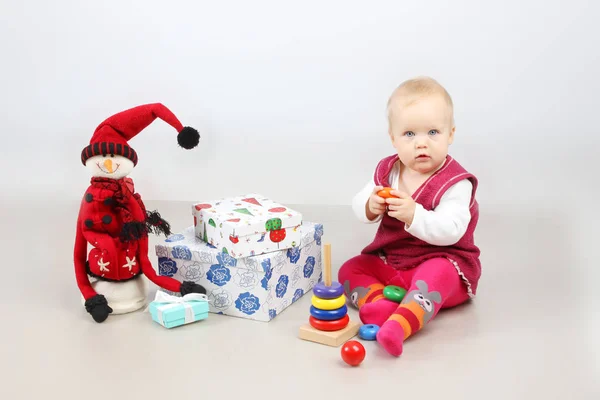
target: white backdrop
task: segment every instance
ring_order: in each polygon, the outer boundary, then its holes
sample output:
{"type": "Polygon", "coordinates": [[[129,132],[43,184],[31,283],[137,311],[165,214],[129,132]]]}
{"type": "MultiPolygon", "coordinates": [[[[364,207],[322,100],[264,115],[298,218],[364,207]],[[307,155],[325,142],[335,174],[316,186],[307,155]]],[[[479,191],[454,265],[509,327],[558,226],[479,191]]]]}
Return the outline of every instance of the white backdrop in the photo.
{"type": "Polygon", "coordinates": [[[591,178],[599,153],[598,95],[600,88],[598,48],[600,5],[591,1],[356,1],[167,1],[1,1],[0,20],[2,126],[0,130],[2,171],[9,171],[2,185],[3,196],[45,196],[79,200],[90,180],[78,157],[99,122],[118,111],[147,102],[163,102],[184,124],[196,127],[202,134],[200,147],[190,152],[177,148],[175,131],[159,119],[130,142],[141,158],[132,175],[144,199],[193,201],[256,191],[288,204],[349,204],[353,195],[372,175],[376,161],[394,151],[386,135],[385,104],[393,88],[407,78],[422,74],[434,77],[447,87],[456,104],[457,138],[450,153],[480,178],[479,202],[502,206],[541,203],[547,206],[562,207],[563,200],[598,193],[596,179],[591,178]]]}

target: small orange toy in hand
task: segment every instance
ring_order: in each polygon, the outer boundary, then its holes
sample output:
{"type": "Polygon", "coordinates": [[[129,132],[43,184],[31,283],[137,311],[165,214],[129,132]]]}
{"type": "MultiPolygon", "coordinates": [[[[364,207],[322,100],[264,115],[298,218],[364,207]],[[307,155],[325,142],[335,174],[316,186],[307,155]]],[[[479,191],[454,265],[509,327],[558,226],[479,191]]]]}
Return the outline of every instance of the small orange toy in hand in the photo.
{"type": "Polygon", "coordinates": [[[390,193],[393,189],[389,187],[386,187],[376,193],[379,195],[377,196],[379,196],[386,199],[389,198],[397,198],[397,196],[395,196],[390,193]]]}

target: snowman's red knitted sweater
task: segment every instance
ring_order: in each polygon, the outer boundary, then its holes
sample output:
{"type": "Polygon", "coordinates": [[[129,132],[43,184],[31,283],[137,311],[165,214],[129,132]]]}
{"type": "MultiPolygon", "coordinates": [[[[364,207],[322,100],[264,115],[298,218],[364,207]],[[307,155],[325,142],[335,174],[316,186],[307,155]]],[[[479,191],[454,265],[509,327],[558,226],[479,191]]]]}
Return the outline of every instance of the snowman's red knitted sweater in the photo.
{"type": "Polygon", "coordinates": [[[99,296],[91,286],[89,276],[104,280],[117,282],[132,279],[142,273],[158,286],[173,292],[187,293],[191,291],[206,292],[200,286],[191,282],[180,282],[170,277],[157,275],[148,257],[148,233],[153,230],[157,233],[170,234],[169,224],[156,212],[148,213],[140,195],[134,191],[134,184],[131,178],[114,179],[94,177],[82,200],[77,222],[74,255],[75,274],[78,286],[84,298],[90,300],[99,296]],[[88,243],[92,248],[88,255],[88,243]]]}

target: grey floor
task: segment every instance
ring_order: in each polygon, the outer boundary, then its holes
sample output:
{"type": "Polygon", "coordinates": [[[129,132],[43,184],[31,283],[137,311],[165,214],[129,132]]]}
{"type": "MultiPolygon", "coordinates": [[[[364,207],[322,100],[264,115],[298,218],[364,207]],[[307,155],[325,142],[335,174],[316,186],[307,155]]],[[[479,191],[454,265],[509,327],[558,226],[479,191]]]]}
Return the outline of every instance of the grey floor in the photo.
{"type": "MultiPolygon", "coordinates": [[[[335,398],[440,399],[600,399],[600,332],[599,315],[600,266],[597,262],[597,231],[583,229],[589,220],[576,218],[574,209],[566,216],[542,209],[526,212],[497,208],[497,213],[483,208],[477,238],[482,251],[483,275],[476,301],[440,314],[436,320],[407,342],[401,359],[389,357],[373,342],[365,342],[367,357],[359,368],[346,367],[339,355],[339,349],[298,340],[297,328],[307,321],[310,296],[305,296],[270,323],[258,322],[211,314],[206,321],[171,330],[163,329],[142,312],[110,317],[105,323],[96,325],[81,306],[73,272],[72,247],[78,204],[27,201],[5,202],[0,212],[3,274],[0,391],[1,399],[44,398],[54,395],[60,399],[187,398],[208,399],[232,396],[256,399],[331,399],[335,398]]],[[[354,220],[349,207],[294,206],[309,219],[325,224],[324,240],[331,243],[334,274],[345,259],[354,255],[373,235],[375,226],[362,225],[354,220]]],[[[147,202],[149,209],[158,208],[177,231],[190,223],[188,203],[147,202]]]]}

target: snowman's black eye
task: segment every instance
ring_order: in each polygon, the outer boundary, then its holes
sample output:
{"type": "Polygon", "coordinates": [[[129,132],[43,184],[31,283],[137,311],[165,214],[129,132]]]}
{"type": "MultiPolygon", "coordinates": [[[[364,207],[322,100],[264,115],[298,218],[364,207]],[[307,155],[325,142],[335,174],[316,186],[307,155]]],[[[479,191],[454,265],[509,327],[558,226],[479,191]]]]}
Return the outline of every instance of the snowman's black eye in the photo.
{"type": "Polygon", "coordinates": [[[114,154],[109,155],[112,157],[110,158],[114,158],[114,154]]]}

